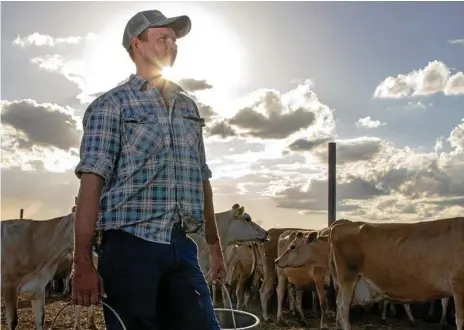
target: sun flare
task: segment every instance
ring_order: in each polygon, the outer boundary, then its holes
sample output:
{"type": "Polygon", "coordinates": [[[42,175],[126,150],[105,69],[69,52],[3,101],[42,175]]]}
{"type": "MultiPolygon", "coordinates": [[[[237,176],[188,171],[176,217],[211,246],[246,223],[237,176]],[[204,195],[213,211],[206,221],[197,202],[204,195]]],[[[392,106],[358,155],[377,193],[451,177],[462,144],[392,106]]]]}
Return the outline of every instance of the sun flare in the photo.
{"type": "MultiPolygon", "coordinates": [[[[236,87],[246,78],[244,73],[248,71],[245,67],[246,51],[233,31],[216,14],[205,11],[198,5],[167,3],[159,6],[161,11],[167,16],[188,15],[192,21],[192,30],[186,37],[178,40],[178,54],[174,67],[163,69],[163,74],[167,79],[177,82],[184,78],[189,78],[206,81],[213,86],[212,92],[204,95],[206,101],[210,102],[212,106],[222,106],[217,103],[230,104],[227,100],[228,96],[233,94],[236,87]]],[[[146,10],[146,4],[140,8],[135,8],[129,12],[122,13],[113,19],[99,35],[94,42],[89,43],[83,54],[83,62],[87,64],[87,70],[88,76],[78,82],[85,95],[90,95],[110,89],[125,79],[136,70],[134,65],[120,44],[120,29],[134,13],[140,10],[146,10]]]]}

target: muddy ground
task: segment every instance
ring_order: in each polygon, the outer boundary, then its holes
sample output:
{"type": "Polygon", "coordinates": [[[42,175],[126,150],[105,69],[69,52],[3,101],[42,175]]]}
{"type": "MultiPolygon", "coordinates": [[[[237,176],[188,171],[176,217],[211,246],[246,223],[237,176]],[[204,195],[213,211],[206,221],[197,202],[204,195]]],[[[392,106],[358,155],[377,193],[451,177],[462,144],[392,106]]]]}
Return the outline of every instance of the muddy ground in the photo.
{"type": "MultiPolygon", "coordinates": [[[[379,321],[380,317],[377,313],[372,314],[352,315],[353,330],[416,330],[438,330],[442,328],[437,324],[433,324],[427,323],[417,320],[418,324],[414,327],[410,327],[404,317],[399,318],[390,317],[387,325],[380,325],[379,321]]],[[[266,323],[262,322],[256,330],[275,330],[279,329],[294,330],[299,330],[318,329],[318,317],[306,312],[308,326],[302,326],[288,313],[283,314],[287,324],[282,326],[278,326],[272,322],[266,323]]],[[[65,303],[69,302],[69,297],[64,298],[59,294],[55,294],[51,297],[47,297],[46,306],[45,329],[49,329],[53,317],[65,303]]],[[[19,300],[19,324],[17,330],[30,330],[35,329],[34,322],[34,318],[29,301],[19,300]]],[[[55,324],[54,329],[67,330],[72,329],[74,320],[74,311],[72,306],[64,310],[55,324]]],[[[102,308],[98,306],[96,319],[99,329],[104,329],[102,308]]],[[[82,314],[82,324],[84,329],[87,329],[88,322],[87,315],[87,309],[83,307],[82,314]]],[[[3,301],[2,300],[1,313],[1,327],[6,329],[6,325],[3,301]]],[[[260,315],[258,306],[251,306],[246,310],[259,316],[260,315]]],[[[330,329],[335,329],[333,320],[329,320],[330,329]]],[[[271,315],[276,315],[274,310],[271,315]]],[[[452,327],[449,329],[456,329],[452,327]]]]}

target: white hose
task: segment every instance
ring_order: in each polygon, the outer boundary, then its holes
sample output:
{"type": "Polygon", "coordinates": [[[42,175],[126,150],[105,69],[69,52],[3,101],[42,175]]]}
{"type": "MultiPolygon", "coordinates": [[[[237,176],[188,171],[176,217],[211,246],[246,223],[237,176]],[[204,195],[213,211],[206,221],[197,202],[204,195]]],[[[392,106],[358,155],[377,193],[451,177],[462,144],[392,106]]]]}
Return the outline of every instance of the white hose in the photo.
{"type": "MultiPolygon", "coordinates": [[[[127,329],[124,324],[118,313],[109,305],[103,301],[100,301],[100,304],[107,307],[111,312],[115,315],[123,329],[123,330],[127,330],[127,329]]],[[[73,304],[71,303],[73,302],[68,302],[60,309],[53,319],[53,320],[49,329],[49,330],[53,330],[53,327],[56,320],[63,310],[67,307],[73,304]]]]}

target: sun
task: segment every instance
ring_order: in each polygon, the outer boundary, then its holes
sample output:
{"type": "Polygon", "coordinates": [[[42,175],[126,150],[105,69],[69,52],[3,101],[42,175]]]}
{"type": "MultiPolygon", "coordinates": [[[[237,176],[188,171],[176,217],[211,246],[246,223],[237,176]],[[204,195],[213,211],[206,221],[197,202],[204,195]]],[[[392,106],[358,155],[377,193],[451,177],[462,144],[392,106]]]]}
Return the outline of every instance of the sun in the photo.
{"type": "Polygon", "coordinates": [[[162,76],[166,79],[172,81],[178,81],[183,78],[171,67],[167,67],[162,70],[162,76]]]}

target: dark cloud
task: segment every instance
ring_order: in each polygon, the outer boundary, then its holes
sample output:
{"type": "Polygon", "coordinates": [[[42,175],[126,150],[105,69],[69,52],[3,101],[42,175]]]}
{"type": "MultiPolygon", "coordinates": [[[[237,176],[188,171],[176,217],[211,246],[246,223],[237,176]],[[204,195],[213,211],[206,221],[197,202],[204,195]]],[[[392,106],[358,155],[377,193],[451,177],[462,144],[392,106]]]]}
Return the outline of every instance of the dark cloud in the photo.
{"type": "Polygon", "coordinates": [[[309,128],[317,123],[320,130],[330,130],[333,118],[332,111],[319,102],[314,92],[312,92],[309,85],[300,85],[296,89],[291,91],[284,95],[276,91],[272,90],[262,91],[257,101],[253,104],[240,110],[231,118],[216,124],[211,127],[211,131],[217,132],[217,135],[224,137],[232,136],[240,132],[239,135],[245,137],[253,137],[263,139],[284,139],[295,133],[309,128]],[[285,95],[289,95],[284,104],[285,95]]]}
{"type": "MultiPolygon", "coordinates": [[[[384,143],[381,139],[375,138],[363,137],[361,138],[346,140],[336,141],[336,154],[337,164],[343,164],[360,161],[367,161],[371,159],[381,151],[384,143]]],[[[324,145],[322,141],[316,151],[316,153],[324,162],[328,162],[328,144],[324,145]]]]}
{"type": "Polygon", "coordinates": [[[207,135],[212,136],[219,136],[223,138],[237,136],[237,133],[234,128],[233,128],[228,124],[226,120],[217,123],[212,125],[213,126],[206,127],[205,132],[207,135]]]}
{"type": "Polygon", "coordinates": [[[194,92],[204,90],[211,89],[213,86],[207,83],[206,80],[198,80],[191,78],[187,78],[179,80],[178,84],[185,90],[189,92],[194,92]]]}
{"type": "Polygon", "coordinates": [[[18,147],[24,149],[29,149],[35,145],[45,147],[55,147],[64,150],[68,150],[79,146],[82,133],[79,122],[70,113],[60,106],[51,104],[38,104],[32,100],[22,100],[10,102],[3,100],[1,108],[1,119],[3,125],[7,124],[23,134],[24,138],[20,136],[16,136],[18,147]]]}
{"type": "Polygon", "coordinates": [[[315,149],[321,145],[325,143],[327,143],[331,140],[328,138],[319,138],[311,140],[305,139],[298,139],[291,143],[288,147],[291,151],[311,151],[315,149]]]}
{"type": "MultiPolygon", "coordinates": [[[[301,187],[294,187],[283,190],[278,196],[274,197],[277,207],[304,210],[310,212],[328,211],[328,183],[326,179],[320,179],[318,180],[312,180],[306,190],[302,190],[301,187]]],[[[386,192],[378,188],[376,184],[359,178],[352,177],[345,181],[337,183],[337,191],[336,195],[337,201],[337,207],[342,205],[345,200],[366,200],[373,197],[386,195],[386,192]]]]}
{"type": "Polygon", "coordinates": [[[239,111],[234,117],[229,120],[230,125],[231,124],[247,130],[246,136],[247,135],[264,139],[283,139],[300,130],[308,127],[315,121],[315,114],[304,109],[300,108],[292,112],[281,114],[270,107],[268,110],[268,117],[250,108],[245,108],[239,111]]]}

